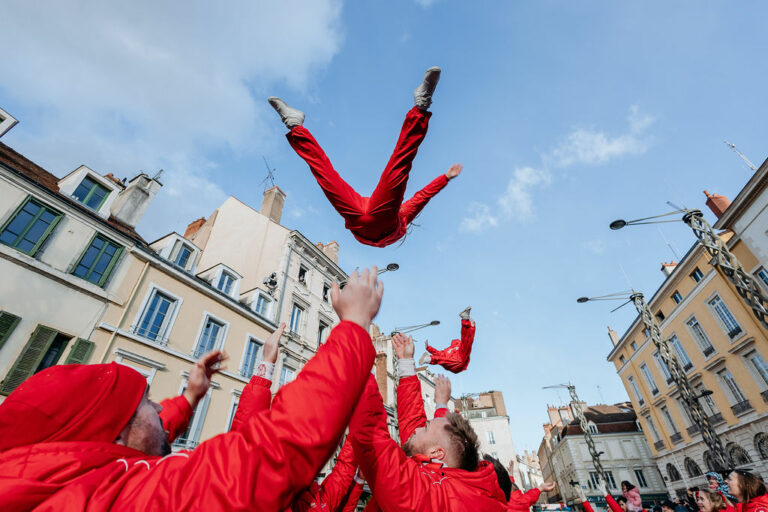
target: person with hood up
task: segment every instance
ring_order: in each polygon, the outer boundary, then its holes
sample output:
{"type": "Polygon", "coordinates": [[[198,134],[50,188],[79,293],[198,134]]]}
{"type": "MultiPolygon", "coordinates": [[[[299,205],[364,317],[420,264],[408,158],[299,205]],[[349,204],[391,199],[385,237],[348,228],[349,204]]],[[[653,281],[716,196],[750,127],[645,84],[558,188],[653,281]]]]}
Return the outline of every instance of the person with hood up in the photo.
{"type": "Polygon", "coordinates": [[[762,479],[755,475],[747,471],[736,469],[729,474],[727,482],[731,492],[737,501],[737,508],[738,512],[768,512],[768,492],[762,479]]]}
{"type": "Polygon", "coordinates": [[[400,350],[393,338],[393,344],[398,355],[398,374],[401,378],[397,391],[398,420],[405,424],[400,430],[400,437],[408,436],[401,449],[388,434],[386,411],[374,377],[370,375],[368,383],[350,424],[350,434],[359,463],[373,494],[374,505],[369,504],[365,510],[400,511],[506,511],[506,501],[504,493],[499,486],[493,464],[479,460],[477,436],[468,421],[456,413],[449,413],[427,422],[413,356],[413,342],[409,337],[400,350]]]}
{"type": "Polygon", "coordinates": [[[295,381],[283,387],[275,397],[271,409],[245,419],[239,429],[206,440],[193,449],[167,455],[168,437],[159,418],[160,406],[149,400],[146,380],[136,370],[114,363],[103,365],[57,365],[28,378],[0,406],[0,510],[168,510],[248,510],[281,511],[290,505],[296,492],[307,487],[338,444],[368,378],[375,354],[367,329],[379,308],[384,288],[377,282],[377,268],[353,273],[343,292],[333,286],[332,303],[341,321],[295,381]]]}
{"type": "Polygon", "coordinates": [[[290,130],[286,137],[295,151],[306,163],[331,204],[345,220],[345,226],[360,243],[376,247],[385,247],[396,242],[405,236],[410,224],[432,198],[463,170],[461,164],[453,164],[445,174],[441,174],[409,200],[403,201],[411,167],[420,145],[426,135],[431,114],[428,110],[441,72],[440,68],[434,67],[426,71],[423,82],[414,90],[414,106],[407,114],[394,151],[380,178],[379,182],[370,197],[363,197],[341,178],[316,140],[303,125],[305,117],[304,113],[288,106],[281,98],[271,97],[267,100],[278,113],[286,127],[290,130]]]}
{"type": "Polygon", "coordinates": [[[725,481],[722,475],[719,472],[711,471],[705,474],[709,489],[718,492],[723,495],[728,502],[732,505],[737,503],[736,497],[731,494],[729,486],[725,481]]]}
{"type": "Polygon", "coordinates": [[[471,306],[469,306],[460,313],[461,323],[461,332],[460,339],[454,339],[446,349],[438,350],[432,347],[426,342],[426,352],[420,357],[419,364],[425,364],[440,365],[445,369],[454,373],[459,373],[465,370],[468,366],[470,360],[470,356],[475,334],[475,323],[470,317],[471,306]]]}

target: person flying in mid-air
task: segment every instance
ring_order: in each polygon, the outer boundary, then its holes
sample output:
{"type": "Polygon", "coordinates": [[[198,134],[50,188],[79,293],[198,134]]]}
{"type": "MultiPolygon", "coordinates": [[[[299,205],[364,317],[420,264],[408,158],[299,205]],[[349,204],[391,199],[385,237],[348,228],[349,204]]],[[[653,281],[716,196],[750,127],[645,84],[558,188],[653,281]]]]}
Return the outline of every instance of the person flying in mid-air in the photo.
{"type": "Polygon", "coordinates": [[[414,90],[414,106],[407,114],[394,151],[382,174],[378,184],[370,197],[363,197],[341,178],[320,146],[304,125],[305,113],[288,106],[281,98],[271,97],[267,100],[277,112],[288,129],[287,139],[298,155],[304,159],[331,204],[345,220],[345,227],[350,230],[356,239],[364,244],[377,247],[387,247],[404,237],[410,224],[432,197],[445,187],[449,181],[459,175],[463,167],[459,164],[453,164],[445,174],[441,174],[407,201],[403,201],[410,170],[418,149],[426,134],[431,113],[428,109],[441,72],[440,68],[434,67],[427,70],[423,82],[414,90]]]}
{"type": "Polygon", "coordinates": [[[460,339],[454,339],[446,349],[438,350],[432,347],[426,341],[426,351],[419,360],[419,364],[426,364],[439,365],[449,371],[455,373],[459,373],[465,370],[468,366],[475,333],[475,323],[470,317],[471,306],[469,306],[460,313],[461,323],[461,334],[460,339]]]}

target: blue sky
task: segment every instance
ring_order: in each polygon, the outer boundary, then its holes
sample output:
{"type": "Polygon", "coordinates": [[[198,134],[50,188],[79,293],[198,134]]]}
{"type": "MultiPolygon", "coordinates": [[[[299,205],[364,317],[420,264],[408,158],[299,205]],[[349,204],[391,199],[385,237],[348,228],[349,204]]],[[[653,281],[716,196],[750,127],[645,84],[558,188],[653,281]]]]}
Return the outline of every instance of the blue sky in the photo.
{"type": "Polygon", "coordinates": [[[733,197],[750,176],[747,168],[722,142],[727,138],[758,165],[766,158],[765,36],[766,5],[756,2],[475,2],[412,0],[389,2],[315,0],[308,2],[229,2],[226,9],[208,4],[133,2],[123,5],[6,2],[0,10],[0,29],[13,44],[0,57],[0,104],[21,122],[2,140],[60,176],[82,164],[121,176],[165,168],[165,186],[138,229],[149,240],[209,214],[230,194],[258,208],[265,173],[262,155],[277,169],[277,182],[288,194],[284,223],[317,241],[339,240],[344,269],[396,261],[402,270],[386,276],[385,301],[377,321],[385,329],[437,319],[443,323],[423,334],[438,346],[458,335],[458,312],[470,303],[479,328],[469,370],[453,379],[455,394],[496,389],[504,391],[517,450],[538,448],[548,403],[561,403],[567,396],[540,387],[571,380],[587,402],[617,402],[628,397],[606,356],[610,349],[606,325],[623,332],[635,316],[629,306],[611,315],[609,303],[577,305],[574,298],[634,288],[650,296],[661,282],[660,262],[675,258],[663,237],[682,255],[694,237],[682,223],[612,232],[606,226],[617,217],[636,218],[668,210],[667,201],[703,209],[703,189],[733,197]],[[366,196],[375,186],[424,70],[434,64],[443,67],[428,135],[414,163],[408,196],[457,161],[466,170],[428,205],[404,244],[378,250],[356,243],[283,136],[285,131],[264,99],[275,94],[307,112],[306,126],[314,133],[343,177],[366,196]]]}

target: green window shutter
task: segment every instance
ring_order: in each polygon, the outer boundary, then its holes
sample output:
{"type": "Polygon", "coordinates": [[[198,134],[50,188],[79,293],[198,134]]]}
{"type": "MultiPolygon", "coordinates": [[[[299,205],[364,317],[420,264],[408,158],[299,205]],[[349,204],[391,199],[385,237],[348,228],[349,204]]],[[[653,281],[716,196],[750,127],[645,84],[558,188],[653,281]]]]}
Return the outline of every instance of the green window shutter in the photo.
{"type": "Polygon", "coordinates": [[[0,312],[0,349],[10,336],[18,324],[20,322],[21,318],[15,315],[5,312],[0,312]]]}
{"type": "Polygon", "coordinates": [[[78,337],[70,352],[64,364],[86,364],[95,346],[95,343],[78,337]]]}
{"type": "Polygon", "coordinates": [[[7,375],[0,385],[0,394],[8,395],[25,380],[32,375],[47,351],[56,335],[57,331],[44,326],[38,325],[27,344],[7,375]]]}

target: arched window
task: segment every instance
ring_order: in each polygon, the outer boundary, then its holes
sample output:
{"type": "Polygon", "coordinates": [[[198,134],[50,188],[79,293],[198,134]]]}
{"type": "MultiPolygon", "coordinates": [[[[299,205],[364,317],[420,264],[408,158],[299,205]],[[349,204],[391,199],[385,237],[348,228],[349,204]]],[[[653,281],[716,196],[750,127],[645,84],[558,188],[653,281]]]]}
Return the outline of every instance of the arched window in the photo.
{"type": "Polygon", "coordinates": [[[705,451],[703,455],[703,459],[708,471],[715,471],[722,472],[726,470],[715,460],[710,451],[705,451]]]}
{"type": "Polygon", "coordinates": [[[761,459],[768,460],[768,434],[761,432],[756,435],[754,439],[755,448],[761,459]]]}
{"type": "Polygon", "coordinates": [[[670,463],[668,463],[666,467],[669,480],[673,482],[678,481],[682,479],[682,476],[674,465],[670,463]]]}
{"type": "Polygon", "coordinates": [[[691,478],[702,475],[702,471],[698,465],[692,458],[686,457],[684,461],[684,465],[687,473],[691,478]]]}
{"type": "Polygon", "coordinates": [[[737,466],[741,466],[752,463],[752,461],[747,451],[737,444],[732,442],[726,445],[726,449],[730,456],[733,462],[737,466]]]}

